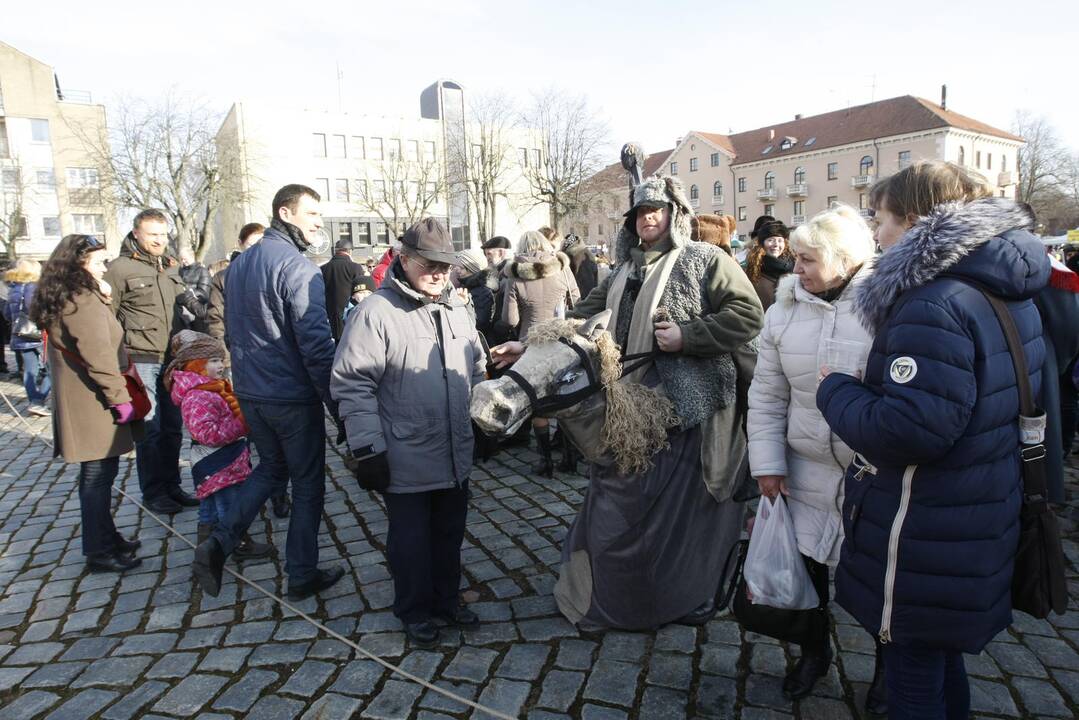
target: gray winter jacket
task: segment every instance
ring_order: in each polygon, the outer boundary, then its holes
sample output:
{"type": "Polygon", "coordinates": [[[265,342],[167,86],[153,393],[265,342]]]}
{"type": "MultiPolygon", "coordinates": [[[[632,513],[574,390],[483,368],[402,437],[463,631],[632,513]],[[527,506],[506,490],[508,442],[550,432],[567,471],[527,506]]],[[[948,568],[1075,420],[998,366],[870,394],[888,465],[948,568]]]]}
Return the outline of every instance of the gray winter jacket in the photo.
{"type": "Polygon", "coordinates": [[[379,290],[359,304],[350,314],[336,352],[330,388],[346,428],[349,448],[359,457],[386,451],[392,479],[386,492],[409,493],[443,489],[460,485],[467,479],[472,465],[474,440],[469,411],[471,387],[485,379],[486,358],[473,323],[464,303],[450,289],[437,301],[431,301],[413,290],[405,281],[399,260],[395,260],[379,290]]]}

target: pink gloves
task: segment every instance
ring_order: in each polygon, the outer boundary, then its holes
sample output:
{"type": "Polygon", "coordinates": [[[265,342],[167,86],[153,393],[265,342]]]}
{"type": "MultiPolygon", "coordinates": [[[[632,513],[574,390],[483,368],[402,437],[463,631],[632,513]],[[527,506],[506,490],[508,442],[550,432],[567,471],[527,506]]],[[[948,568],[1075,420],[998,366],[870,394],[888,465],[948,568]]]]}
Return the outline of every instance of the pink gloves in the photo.
{"type": "Polygon", "coordinates": [[[134,419],[134,408],[131,402],[127,402],[111,406],[110,407],[114,417],[114,422],[118,425],[123,425],[131,423],[134,419]]]}

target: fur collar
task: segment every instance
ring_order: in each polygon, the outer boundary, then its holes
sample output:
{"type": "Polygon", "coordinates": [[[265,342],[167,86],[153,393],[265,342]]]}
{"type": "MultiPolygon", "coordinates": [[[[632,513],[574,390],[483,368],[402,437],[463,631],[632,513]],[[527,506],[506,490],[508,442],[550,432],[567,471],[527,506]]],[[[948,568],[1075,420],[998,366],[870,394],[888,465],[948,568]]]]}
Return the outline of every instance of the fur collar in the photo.
{"type": "Polygon", "coordinates": [[[856,301],[858,313],[867,329],[876,334],[884,324],[894,303],[904,293],[927,284],[997,236],[1014,229],[1029,229],[1032,225],[1030,215],[1012,201],[1000,198],[987,198],[965,204],[945,203],[918,221],[899,242],[873,261],[874,271],[871,278],[860,286],[856,301]]]}
{"type": "MultiPolygon", "coordinates": [[[[694,214],[681,182],[678,178],[654,175],[635,189],[631,198],[631,207],[635,207],[642,199],[660,197],[668,201],[671,211],[669,234],[674,248],[686,246],[692,240],[692,221],[694,214]]],[[[631,209],[620,229],[614,247],[615,265],[631,260],[631,250],[639,245],[639,238],[635,230],[636,215],[631,209]]]]}
{"type": "Polygon", "coordinates": [[[558,252],[553,255],[529,256],[522,256],[516,260],[507,264],[503,272],[508,277],[525,281],[536,280],[562,273],[570,262],[568,256],[562,252],[558,252]]]}
{"type": "MultiPolygon", "coordinates": [[[[775,296],[775,303],[789,309],[797,302],[829,304],[820,298],[804,289],[797,275],[792,273],[779,278],[775,296]]],[[[861,287],[873,272],[872,262],[867,260],[855,274],[841,295],[839,299],[855,297],[861,287]]]]}

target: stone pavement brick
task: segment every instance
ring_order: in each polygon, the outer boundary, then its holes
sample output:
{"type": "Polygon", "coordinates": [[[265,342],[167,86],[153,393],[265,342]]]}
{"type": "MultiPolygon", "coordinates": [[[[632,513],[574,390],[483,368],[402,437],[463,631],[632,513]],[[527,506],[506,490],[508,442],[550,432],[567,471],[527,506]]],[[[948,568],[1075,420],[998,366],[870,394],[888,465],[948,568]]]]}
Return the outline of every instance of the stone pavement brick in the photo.
{"type": "Polygon", "coordinates": [[[543,642],[558,638],[571,638],[579,636],[576,629],[567,621],[563,617],[546,619],[521,621],[517,624],[521,634],[527,642],[543,642]]]}
{"type": "Polygon", "coordinates": [[[128,692],[121,700],[107,709],[102,715],[103,720],[128,720],[140,714],[144,707],[162,695],[168,688],[168,684],[160,681],[149,681],[140,685],[132,691],[128,692]]]}
{"type": "Polygon", "coordinates": [[[701,672],[709,674],[718,674],[733,677],[738,677],[737,664],[742,653],[741,647],[725,645],[707,645],[702,647],[699,668],[701,672]]]}
{"type": "Polygon", "coordinates": [[[1018,712],[1006,685],[970,677],[971,710],[975,712],[985,712],[1013,717],[1018,717],[1018,712]]]}
{"type": "Polygon", "coordinates": [[[89,662],[81,661],[79,662],[51,663],[40,667],[20,684],[22,688],[52,687],[63,687],[69,684],[88,666],[89,662]]]}
{"type": "Polygon", "coordinates": [[[410,716],[413,707],[419,699],[423,691],[422,687],[414,683],[391,679],[386,681],[381,691],[364,710],[360,717],[378,720],[404,720],[410,716]]]}
{"type": "Polygon", "coordinates": [[[646,652],[649,644],[649,638],[646,634],[609,631],[604,634],[600,649],[599,658],[609,660],[619,660],[627,662],[639,662],[646,652]]]}
{"type": "Polygon", "coordinates": [[[789,712],[791,708],[791,702],[782,695],[781,678],[757,675],[751,675],[746,679],[745,688],[745,701],[751,704],[783,710],[789,712]]]}
{"type": "Polygon", "coordinates": [[[283,698],[275,695],[268,695],[261,698],[250,710],[249,718],[263,720],[291,720],[299,716],[304,709],[304,703],[297,700],[283,698]]]}
{"type": "Polygon", "coordinates": [[[192,670],[199,659],[198,653],[180,652],[178,653],[170,653],[164,656],[154,664],[146,674],[146,677],[155,679],[180,678],[187,676],[192,670]]]}
{"type": "Polygon", "coordinates": [[[751,672],[783,677],[786,673],[786,656],[782,647],[757,643],[752,646],[750,665],[751,672]]]}
{"type": "Polygon", "coordinates": [[[417,650],[410,653],[399,662],[398,666],[403,670],[429,681],[434,677],[438,668],[444,660],[444,656],[440,653],[431,651],[417,650]]]}
{"type": "Polygon", "coordinates": [[[1035,655],[1027,647],[1017,644],[998,642],[992,642],[986,647],[987,651],[1005,672],[1010,674],[1037,677],[1045,677],[1045,669],[1035,655]]]}
{"type": "Polygon", "coordinates": [[[681,720],[686,718],[686,707],[689,699],[685,694],[664,688],[650,687],[645,690],[640,706],[636,715],[641,720],[681,720]]]}
{"type": "Polygon", "coordinates": [[[0,708],[0,720],[28,720],[37,716],[56,704],[61,697],[55,694],[37,690],[23,694],[9,703],[0,708]]]}
{"type": "Polygon", "coordinates": [[[290,677],[286,683],[280,688],[279,692],[308,698],[313,696],[329,679],[336,671],[336,666],[330,663],[313,660],[308,660],[301,665],[290,677]]]}
{"type": "Polygon", "coordinates": [[[641,671],[641,666],[625,662],[601,659],[597,661],[585,687],[584,692],[584,698],[627,707],[631,706],[635,698],[637,681],[641,671]]]}
{"type": "Polygon", "coordinates": [[[384,658],[393,658],[401,656],[405,650],[405,634],[401,632],[377,633],[362,636],[357,643],[364,649],[376,656],[384,658]]]}
{"type": "Polygon", "coordinates": [[[300,643],[273,643],[257,647],[248,660],[248,664],[255,667],[271,665],[296,664],[303,662],[311,645],[308,641],[300,643]]]}
{"type": "Polygon", "coordinates": [[[1013,679],[1012,685],[1019,693],[1021,702],[1027,712],[1037,717],[1074,717],[1074,714],[1060,694],[1051,684],[1043,680],[1017,677],[1013,679]]]}
{"type": "Polygon", "coordinates": [[[698,633],[698,627],[674,624],[662,627],[656,632],[653,650],[659,652],[673,652],[691,654],[695,651],[698,633]]]}
{"type": "Polygon", "coordinates": [[[681,690],[688,690],[692,684],[693,676],[692,658],[688,656],[663,653],[654,653],[651,657],[646,683],[681,690]]]}
{"type": "Polygon", "coordinates": [[[329,691],[348,695],[365,696],[370,694],[375,688],[384,671],[380,665],[369,660],[356,660],[351,662],[342,669],[333,685],[329,689],[329,691]]]}
{"type": "Polygon", "coordinates": [[[574,702],[584,682],[585,676],[584,672],[576,672],[553,670],[545,674],[541,695],[538,702],[539,706],[566,712],[574,702]]]}
{"type": "Polygon", "coordinates": [[[484,689],[480,695],[478,702],[481,705],[514,717],[518,717],[532,687],[527,683],[495,678],[484,689]]]}
{"type": "Polygon", "coordinates": [[[696,702],[696,709],[697,715],[705,717],[728,718],[734,717],[734,709],[738,699],[738,690],[736,681],[729,678],[713,676],[702,676],[697,689],[696,702]]]}
{"type": "Polygon", "coordinates": [[[135,656],[131,657],[115,657],[103,658],[92,663],[89,668],[72,683],[72,687],[77,688],[96,686],[116,686],[121,687],[134,685],[141,674],[152,662],[154,658],[147,656],[135,656]]]}
{"type": "Polygon", "coordinates": [[[325,694],[309,705],[301,720],[333,720],[337,718],[352,718],[364,703],[357,699],[335,694],[325,694]]]}
{"type": "Polygon", "coordinates": [[[481,683],[489,677],[491,665],[498,656],[498,653],[494,651],[466,646],[460,649],[441,675],[451,679],[481,683]]]}
{"type": "Polygon", "coordinates": [[[543,645],[525,644],[511,646],[503,659],[496,672],[496,676],[514,679],[532,681],[538,677],[550,654],[550,648],[543,645]]]}
{"type": "Polygon", "coordinates": [[[227,682],[227,678],[217,676],[201,674],[195,674],[187,677],[155,703],[153,710],[175,715],[188,716],[197,712],[212,699],[227,682]]]}
{"type": "Polygon", "coordinates": [[[277,681],[279,677],[276,672],[260,670],[247,670],[238,681],[223,692],[213,704],[213,709],[228,710],[242,713],[247,711],[258,699],[263,689],[277,681]]]}
{"type": "Polygon", "coordinates": [[[8,666],[15,665],[42,664],[49,662],[64,650],[64,645],[56,642],[41,642],[32,644],[22,645],[6,658],[3,664],[8,666]]]}
{"type": "Polygon", "coordinates": [[[96,689],[82,691],[57,708],[47,716],[45,720],[86,720],[94,715],[111,702],[119,695],[115,692],[96,689]]]}
{"type": "Polygon", "coordinates": [[[97,608],[73,613],[66,616],[66,620],[62,632],[63,635],[91,630],[99,626],[99,621],[103,613],[103,608],[97,608]]]}
{"type": "Polygon", "coordinates": [[[611,708],[592,704],[587,704],[583,706],[581,713],[581,720],[624,720],[628,717],[625,712],[611,708]]]}
{"type": "Polygon", "coordinates": [[[1029,636],[1024,639],[1024,643],[1031,649],[1046,666],[1051,667],[1074,670],[1079,669],[1079,654],[1064,641],[1054,638],[1034,636],[1029,636]]]}
{"type": "Polygon", "coordinates": [[[272,621],[256,621],[243,623],[233,626],[226,636],[224,644],[229,645],[261,644],[267,642],[271,637],[276,627],[276,623],[272,621]]]}
{"type": "Polygon", "coordinates": [[[844,701],[829,698],[809,697],[799,701],[799,712],[802,720],[852,720],[852,716],[849,708],[844,701]]]}
{"type": "Polygon", "coordinates": [[[596,647],[596,643],[585,640],[568,639],[558,642],[559,649],[555,664],[563,668],[579,670],[590,670],[593,664],[592,657],[596,647]]]}
{"type": "Polygon", "coordinates": [[[115,656],[149,654],[163,654],[172,650],[177,643],[178,635],[171,633],[157,633],[151,634],[132,635],[124,638],[120,646],[111,653],[115,656]]]}
{"type": "Polygon", "coordinates": [[[63,661],[76,660],[94,660],[107,656],[120,642],[119,638],[92,637],[77,639],[59,659],[63,661]]]}

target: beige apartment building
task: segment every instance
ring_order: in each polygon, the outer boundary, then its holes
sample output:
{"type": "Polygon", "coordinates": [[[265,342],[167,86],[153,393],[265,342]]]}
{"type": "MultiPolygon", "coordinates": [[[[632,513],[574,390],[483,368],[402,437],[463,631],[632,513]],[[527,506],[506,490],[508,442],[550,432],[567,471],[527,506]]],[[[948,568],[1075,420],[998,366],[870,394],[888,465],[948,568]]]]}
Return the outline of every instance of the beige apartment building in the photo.
{"type": "Polygon", "coordinates": [[[114,213],[110,211],[107,190],[91,153],[79,138],[102,136],[106,127],[104,105],[93,104],[89,92],[64,89],[52,67],[0,41],[0,235],[3,241],[0,252],[21,257],[46,258],[63,235],[74,233],[93,234],[104,240],[114,253],[121,242],[114,213]]]}
{"type": "MultiPolygon", "coordinates": [[[[283,108],[279,103],[237,102],[231,107],[216,137],[220,157],[234,158],[238,172],[230,173],[227,196],[237,199],[221,208],[216,217],[214,244],[206,256],[209,261],[225,256],[235,247],[239,229],[248,222],[268,223],[274,191],[288,183],[304,183],[314,188],[322,197],[325,244],[314,254],[318,260],[329,258],[335,241],[352,240],[357,258],[379,255],[411,222],[427,215],[448,223],[456,248],[479,246],[478,217],[463,184],[454,177],[461,174],[447,151],[465,108],[462,87],[451,81],[439,81],[421,92],[419,116],[392,117],[283,108]]],[[[492,235],[503,235],[515,240],[525,231],[548,223],[548,208],[531,201],[524,163],[534,162],[541,150],[535,133],[515,128],[505,138],[506,169],[502,175],[492,235]]]]}
{"type": "MultiPolygon", "coordinates": [[[[797,225],[834,202],[844,202],[867,212],[868,191],[874,182],[920,159],[942,159],[962,164],[980,173],[1001,197],[1014,198],[1017,181],[1017,155],[1023,139],[915,96],[904,96],[809,117],[803,117],[741,133],[726,135],[696,131],[687,133],[660,163],[649,155],[649,165],[682,179],[695,212],[734,215],[740,235],[747,236],[757,216],[769,214],[790,225],[797,225]]],[[[588,215],[577,220],[574,227],[593,244],[612,237],[610,224],[627,207],[626,174],[615,164],[592,179],[602,187],[612,186],[599,200],[603,207],[590,207],[588,215]]]]}

